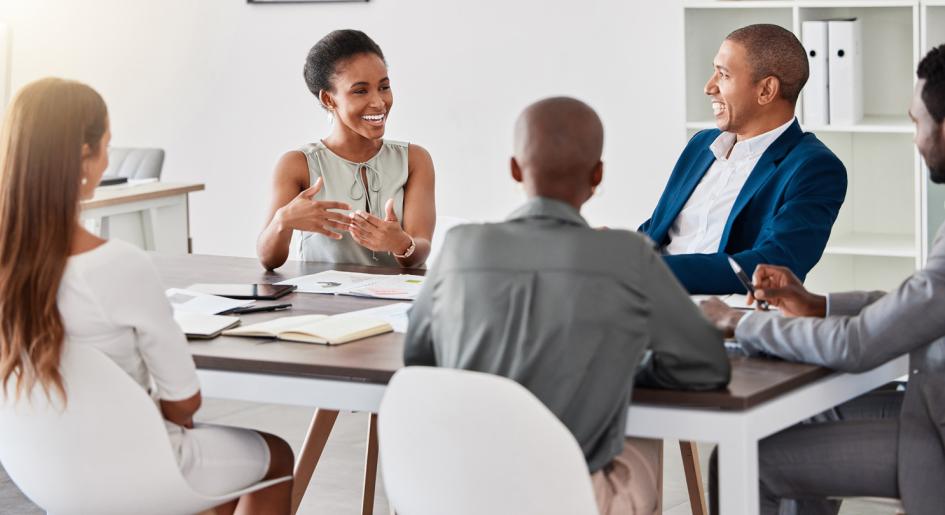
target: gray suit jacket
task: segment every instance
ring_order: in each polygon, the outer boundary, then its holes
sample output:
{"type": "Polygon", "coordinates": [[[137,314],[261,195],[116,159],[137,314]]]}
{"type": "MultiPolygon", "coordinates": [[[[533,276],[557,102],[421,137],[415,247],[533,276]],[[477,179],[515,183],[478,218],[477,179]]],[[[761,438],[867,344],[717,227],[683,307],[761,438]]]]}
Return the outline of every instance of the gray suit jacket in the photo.
{"type": "Polygon", "coordinates": [[[460,226],[449,231],[441,252],[411,310],[404,359],[407,365],[434,365],[480,371],[508,377],[525,386],[562,420],[580,443],[592,472],[606,465],[623,449],[626,419],[634,376],[647,350],[653,351],[641,374],[646,383],[673,388],[708,389],[725,385],[729,378],[729,364],[719,332],[708,323],[646,239],[631,231],[591,229],[573,206],[549,199],[535,197],[502,223],[460,226]]]}
{"type": "Polygon", "coordinates": [[[866,371],[903,354],[909,353],[910,374],[900,418],[898,461],[899,488],[906,511],[909,515],[945,514],[945,225],[939,231],[930,253],[926,267],[908,278],[898,289],[886,294],[879,292],[856,292],[831,294],[827,318],[783,318],[772,314],[755,312],[738,326],[735,337],[749,349],[767,352],[789,360],[813,363],[848,372],[866,371]]]}

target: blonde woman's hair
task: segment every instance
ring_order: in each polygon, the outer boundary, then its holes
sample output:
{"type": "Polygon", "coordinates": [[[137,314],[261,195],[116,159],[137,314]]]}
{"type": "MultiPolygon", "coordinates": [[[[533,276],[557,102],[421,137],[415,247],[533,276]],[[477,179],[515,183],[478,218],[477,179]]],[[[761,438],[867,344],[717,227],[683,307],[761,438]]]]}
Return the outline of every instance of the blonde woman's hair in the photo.
{"type": "Polygon", "coordinates": [[[92,88],[77,82],[49,77],[29,84],[18,93],[7,110],[0,139],[0,382],[6,395],[10,379],[14,379],[16,396],[30,391],[38,382],[48,397],[52,389],[65,398],[65,392],[59,368],[64,336],[64,327],[57,305],[57,293],[71,250],[79,212],[80,184],[83,168],[83,146],[88,145],[94,155],[107,150],[99,147],[108,123],[106,106],[101,96],[92,88]]]}

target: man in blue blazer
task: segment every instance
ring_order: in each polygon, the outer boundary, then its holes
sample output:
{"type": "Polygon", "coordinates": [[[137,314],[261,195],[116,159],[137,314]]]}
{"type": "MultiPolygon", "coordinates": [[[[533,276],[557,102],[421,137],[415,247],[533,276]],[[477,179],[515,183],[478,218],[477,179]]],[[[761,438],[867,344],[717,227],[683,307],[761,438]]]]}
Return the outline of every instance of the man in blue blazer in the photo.
{"type": "Polygon", "coordinates": [[[663,193],[650,219],[639,228],[653,240],[676,276],[691,294],[722,294],[746,292],[729,265],[727,257],[732,256],[750,277],[757,264],[768,263],[789,267],[802,280],[821,257],[846,192],[846,169],[836,156],[812,134],[803,132],[794,116],[796,102],[809,74],[807,54],[793,33],[777,25],[753,25],[736,30],[726,38],[714,60],[714,72],[704,88],[710,99],[718,128],[701,131],[690,140],[674,168],[663,193]]]}

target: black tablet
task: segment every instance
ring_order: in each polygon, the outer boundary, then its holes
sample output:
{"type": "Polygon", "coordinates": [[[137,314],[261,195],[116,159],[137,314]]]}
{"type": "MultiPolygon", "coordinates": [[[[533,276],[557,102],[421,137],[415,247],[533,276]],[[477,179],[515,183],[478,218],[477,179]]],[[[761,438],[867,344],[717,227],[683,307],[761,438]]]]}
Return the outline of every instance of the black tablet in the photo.
{"type": "Polygon", "coordinates": [[[252,284],[221,284],[199,283],[187,287],[188,290],[230,298],[237,299],[274,300],[284,296],[292,292],[296,289],[296,285],[252,284]]]}

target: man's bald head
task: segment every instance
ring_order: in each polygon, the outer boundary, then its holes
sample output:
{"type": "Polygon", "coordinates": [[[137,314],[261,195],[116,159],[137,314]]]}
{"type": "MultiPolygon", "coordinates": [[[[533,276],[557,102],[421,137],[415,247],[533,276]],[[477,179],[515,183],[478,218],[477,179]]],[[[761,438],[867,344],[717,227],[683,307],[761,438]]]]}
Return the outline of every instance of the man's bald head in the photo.
{"type": "MultiPolygon", "coordinates": [[[[524,183],[530,194],[556,198],[573,204],[577,196],[585,190],[591,191],[600,181],[600,168],[603,143],[603,126],[595,111],[586,104],[576,99],[565,97],[555,97],[539,101],[527,107],[518,118],[515,128],[513,175],[516,164],[522,177],[515,177],[524,183]]],[[[590,193],[579,201],[584,202],[590,193]]]]}

